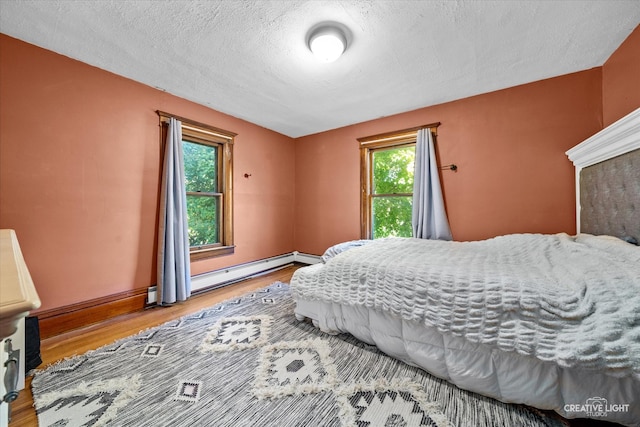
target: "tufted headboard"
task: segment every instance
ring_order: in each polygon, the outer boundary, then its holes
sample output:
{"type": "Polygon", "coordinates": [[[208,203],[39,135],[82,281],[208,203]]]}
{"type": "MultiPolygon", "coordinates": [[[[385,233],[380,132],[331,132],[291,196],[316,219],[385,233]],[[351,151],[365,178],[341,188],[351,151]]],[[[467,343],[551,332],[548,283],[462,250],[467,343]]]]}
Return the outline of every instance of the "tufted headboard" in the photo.
{"type": "Polygon", "coordinates": [[[576,170],[576,220],[578,232],[600,235],[605,234],[640,241],[640,107],[638,109],[574,147],[566,153],[575,166],[576,170]]]}
{"type": "Polygon", "coordinates": [[[580,173],[580,216],[581,232],[598,235],[604,234],[620,237],[633,237],[640,241],[640,148],[627,153],[582,169],[580,173]]]}

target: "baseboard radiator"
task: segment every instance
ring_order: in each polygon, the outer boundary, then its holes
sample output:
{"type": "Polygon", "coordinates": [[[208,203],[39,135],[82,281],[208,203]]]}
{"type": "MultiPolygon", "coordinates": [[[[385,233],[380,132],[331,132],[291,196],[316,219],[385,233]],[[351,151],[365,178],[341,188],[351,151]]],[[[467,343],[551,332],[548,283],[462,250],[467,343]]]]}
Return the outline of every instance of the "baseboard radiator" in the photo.
{"type": "MultiPolygon", "coordinates": [[[[321,262],[321,257],[315,255],[303,254],[296,251],[294,252],[264,259],[241,264],[197,275],[191,277],[191,287],[192,293],[196,293],[210,290],[253,277],[254,276],[286,267],[296,262],[307,264],[313,264],[321,262]]],[[[147,301],[147,305],[154,304],[157,302],[157,286],[152,286],[148,288],[147,301]]]]}
{"type": "MultiPolygon", "coordinates": [[[[141,288],[53,309],[39,312],[33,315],[38,316],[40,327],[40,338],[44,339],[87,326],[121,315],[136,312],[156,303],[156,286],[147,289],[141,288]]],[[[288,266],[294,263],[313,264],[321,262],[321,257],[293,252],[278,256],[246,263],[198,275],[192,277],[192,293],[204,292],[288,266]]]]}

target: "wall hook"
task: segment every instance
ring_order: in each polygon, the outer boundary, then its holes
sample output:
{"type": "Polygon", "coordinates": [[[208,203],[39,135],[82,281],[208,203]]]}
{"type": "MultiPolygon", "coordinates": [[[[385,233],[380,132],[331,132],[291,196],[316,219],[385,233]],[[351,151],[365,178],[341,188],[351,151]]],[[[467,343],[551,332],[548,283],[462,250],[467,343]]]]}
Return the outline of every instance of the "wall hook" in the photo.
{"type": "Polygon", "coordinates": [[[246,178],[248,178],[252,176],[251,174],[245,173],[244,176],[246,178]]]}
{"type": "Polygon", "coordinates": [[[442,166],[438,169],[443,170],[450,170],[456,172],[458,168],[459,167],[455,164],[451,164],[449,165],[442,166]]]}

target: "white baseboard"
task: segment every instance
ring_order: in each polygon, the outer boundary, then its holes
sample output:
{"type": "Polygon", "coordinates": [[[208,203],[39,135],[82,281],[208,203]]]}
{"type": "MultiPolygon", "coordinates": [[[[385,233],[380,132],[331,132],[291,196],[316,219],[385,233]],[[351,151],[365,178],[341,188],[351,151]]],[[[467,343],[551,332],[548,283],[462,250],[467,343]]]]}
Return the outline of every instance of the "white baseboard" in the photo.
{"type": "Polygon", "coordinates": [[[294,251],[293,254],[295,263],[296,262],[298,262],[311,265],[314,264],[321,263],[322,261],[322,257],[320,256],[301,253],[294,251]]]}
{"type": "MultiPolygon", "coordinates": [[[[296,262],[311,264],[322,262],[322,258],[316,255],[304,254],[295,251],[287,254],[246,263],[197,275],[191,277],[191,284],[192,292],[196,292],[204,289],[218,287],[245,279],[264,272],[284,267],[296,262]]],[[[157,294],[156,285],[148,288],[147,304],[152,304],[156,302],[157,298],[157,294]]]]}

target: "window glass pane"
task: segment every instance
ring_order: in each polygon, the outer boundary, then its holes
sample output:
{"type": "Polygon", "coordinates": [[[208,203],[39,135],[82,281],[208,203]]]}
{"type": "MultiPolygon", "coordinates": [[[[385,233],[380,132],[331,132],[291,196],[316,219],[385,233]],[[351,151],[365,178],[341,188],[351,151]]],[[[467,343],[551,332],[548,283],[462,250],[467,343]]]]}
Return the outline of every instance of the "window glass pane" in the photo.
{"type": "Polygon", "coordinates": [[[201,196],[187,195],[187,205],[188,229],[190,246],[202,246],[220,243],[219,236],[218,220],[219,212],[219,197],[215,196],[201,196]]]}
{"type": "Polygon", "coordinates": [[[373,194],[413,193],[413,187],[414,164],[415,154],[415,146],[402,147],[375,151],[373,155],[373,194]]]}
{"type": "Polygon", "coordinates": [[[185,183],[187,192],[218,192],[217,173],[217,161],[218,151],[217,147],[195,143],[183,140],[184,163],[185,171],[185,183]]]}
{"type": "Polygon", "coordinates": [[[392,237],[412,237],[412,227],[411,223],[412,211],[412,196],[392,196],[390,197],[374,197],[372,200],[372,218],[373,238],[392,237]]]}

